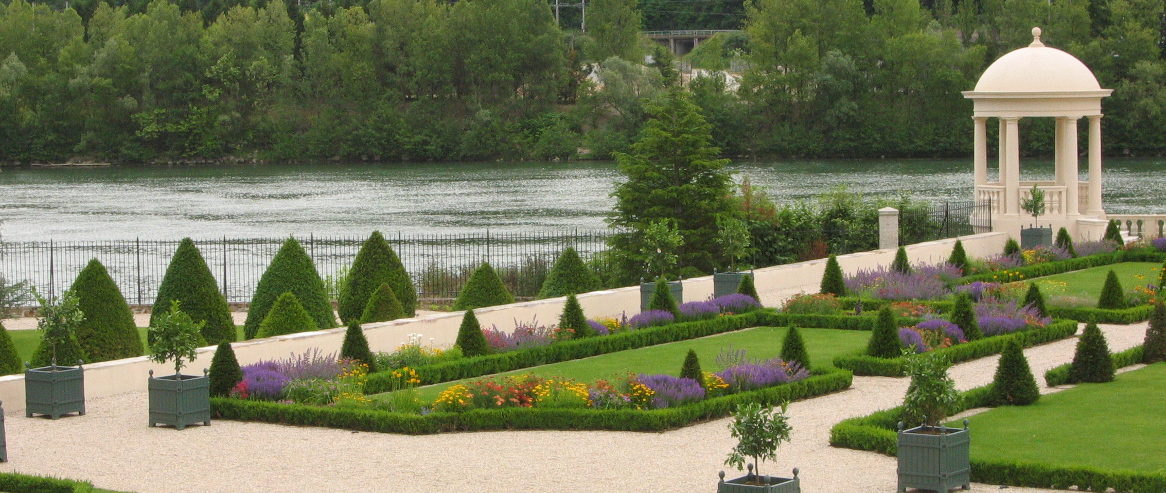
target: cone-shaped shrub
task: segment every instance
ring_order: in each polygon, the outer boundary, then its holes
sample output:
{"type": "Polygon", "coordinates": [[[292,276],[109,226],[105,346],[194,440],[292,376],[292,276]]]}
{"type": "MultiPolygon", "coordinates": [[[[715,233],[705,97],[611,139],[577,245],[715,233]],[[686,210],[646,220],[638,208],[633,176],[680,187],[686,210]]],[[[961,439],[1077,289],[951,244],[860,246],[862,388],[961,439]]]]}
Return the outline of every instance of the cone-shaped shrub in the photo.
{"type": "Polygon", "coordinates": [[[1040,316],[1044,317],[1048,316],[1044,298],[1037,284],[1035,282],[1030,284],[1025,296],[1023,303],[1026,306],[1033,306],[1038,311],[1040,316]]]}
{"type": "Polygon", "coordinates": [[[484,263],[473,272],[459,294],[453,306],[453,310],[469,310],[475,308],[514,303],[514,299],[503,283],[501,279],[489,263],[484,263]]]}
{"type": "Polygon", "coordinates": [[[210,396],[226,396],[230,391],[243,377],[242,372],[235,353],[230,343],[225,341],[218,344],[212,360],[209,371],[210,396]]]}
{"type": "Polygon", "coordinates": [[[797,327],[791,325],[784,339],[780,354],[780,358],[787,363],[797,363],[802,367],[808,370],[810,367],[810,362],[805,343],[797,327]]]}
{"type": "Polygon", "coordinates": [[[1108,224],[1102,240],[1109,241],[1119,246],[1124,245],[1120,230],[1119,222],[1115,220],[1111,220],[1108,224]]]}
{"type": "Polygon", "coordinates": [[[895,317],[888,304],[879,310],[876,323],[868,343],[867,354],[871,356],[886,358],[892,358],[900,356],[901,350],[901,345],[897,333],[897,327],[895,317]]]}
{"type": "Polygon", "coordinates": [[[339,295],[338,306],[338,313],[343,323],[347,324],[359,319],[363,322],[363,313],[372,295],[384,284],[388,284],[402,307],[403,316],[415,316],[416,289],[402,262],[381,233],[375,230],[362,245],[349,270],[339,295]]]}
{"type": "Polygon", "coordinates": [[[891,266],[893,271],[907,274],[911,272],[911,269],[907,255],[904,247],[899,247],[897,251],[891,266]]]}
{"type": "Polygon", "coordinates": [[[462,353],[465,357],[470,357],[484,355],[490,353],[490,347],[483,333],[473,310],[466,310],[465,314],[461,323],[455,344],[461,349],[462,353]]]}
{"type": "Polygon", "coordinates": [[[1148,364],[1160,361],[1166,361],[1166,304],[1161,299],[1154,304],[1154,308],[1150,318],[1148,327],[1145,336],[1143,348],[1143,362],[1148,364]]]}
{"type": "Polygon", "coordinates": [[[1037,401],[1040,396],[1038,387],[1019,341],[1011,340],[1002,353],[996,371],[992,388],[992,401],[997,405],[1028,405],[1037,401]]]}
{"type": "Polygon", "coordinates": [[[97,259],[92,259],[80,273],[69,289],[78,296],[78,306],[84,315],[76,330],[75,337],[88,358],[86,362],[95,362],[140,356],[144,353],[143,345],[136,327],[131,309],[106,269],[97,259]]]}
{"type": "Polygon", "coordinates": [[[596,331],[587,321],[580,304],[574,294],[570,294],[567,298],[559,320],[559,328],[564,330],[571,329],[575,338],[588,337],[597,335],[596,331]]]}
{"type": "Polygon", "coordinates": [[[20,373],[24,370],[24,368],[16,350],[15,346],[8,332],[4,326],[0,323],[0,375],[4,375],[20,373]]]}
{"type": "Polygon", "coordinates": [[[1020,253],[1020,247],[1016,240],[1010,237],[1009,237],[1005,244],[1003,251],[1003,255],[1015,255],[1020,253]]]}
{"type": "Polygon", "coordinates": [[[1113,381],[1115,370],[1107,344],[1103,334],[1095,323],[1088,323],[1085,328],[1076,346],[1076,350],[1070,368],[1069,383],[1090,382],[1098,383],[1113,381]]]}
{"type": "Polygon", "coordinates": [[[356,360],[365,363],[368,367],[368,372],[372,373],[377,371],[375,359],[369,347],[368,341],[360,324],[355,322],[348,325],[342,345],[340,353],[340,358],[344,358],[356,360]]]}
{"type": "Polygon", "coordinates": [[[951,313],[949,321],[960,327],[968,341],[973,341],[984,337],[977,322],[971,297],[965,293],[960,293],[956,297],[953,309],[951,313]]]}
{"type": "Polygon", "coordinates": [[[701,387],[705,386],[704,378],[698,357],[694,350],[689,349],[679,375],[680,378],[689,378],[695,380],[701,387]]]}
{"type": "Polygon", "coordinates": [[[373,292],[362,312],[359,322],[354,321],[350,323],[368,323],[395,320],[404,316],[404,312],[403,307],[391,287],[387,284],[381,284],[379,288],[373,292]]]}
{"type": "Polygon", "coordinates": [[[680,316],[678,303],[673,297],[669,288],[668,282],[662,277],[655,282],[654,290],[652,295],[649,300],[648,310],[663,310],[672,313],[675,318],[680,316]]]}
{"type": "Polygon", "coordinates": [[[251,301],[244,327],[245,338],[250,339],[256,337],[261,322],[265,320],[277,299],[287,292],[292,292],[300,305],[310,316],[317,328],[330,328],[336,325],[332,307],[323,283],[311,259],[295,238],[287,238],[261,278],[251,301]]]}
{"type": "Polygon", "coordinates": [[[538,298],[548,298],[588,292],[600,289],[600,282],[593,272],[586,265],[574,248],[568,247],[559,255],[544,281],[538,294],[538,298]]]}
{"type": "Polygon", "coordinates": [[[957,240],[948,259],[948,263],[958,268],[963,274],[967,274],[967,270],[968,258],[961,240],[957,240]]]}
{"type": "Polygon", "coordinates": [[[1126,308],[1125,294],[1115,272],[1111,269],[1108,273],[1100,294],[1098,304],[1098,308],[1107,309],[1119,309],[1126,308]]]}
{"type": "Polygon", "coordinates": [[[319,329],[315,321],[299,301],[295,294],[289,291],[282,294],[276,301],[269,311],[267,317],[261,322],[256,336],[261,338],[300,332],[313,331],[319,329]]]}
{"type": "Polygon", "coordinates": [[[163,315],[172,300],[178,300],[183,312],[187,313],[195,323],[205,322],[201,330],[203,338],[210,344],[235,341],[236,337],[236,328],[227,303],[201,253],[190,238],[184,238],[180,243],[171,260],[159,287],[153,306],[159,308],[151,313],[150,326],[154,326],[157,318],[163,315]]]}
{"type": "Polygon", "coordinates": [[[1063,249],[1072,257],[1077,257],[1077,254],[1073,245],[1073,241],[1066,228],[1062,227],[1058,230],[1054,244],[1058,247],[1063,249]]]}
{"type": "Polygon", "coordinates": [[[756,300],[760,301],[752,274],[742,276],[737,292],[739,294],[750,296],[756,300]]]}
{"type": "Polygon", "coordinates": [[[841,269],[835,255],[830,255],[827,260],[820,286],[820,293],[825,294],[833,294],[840,297],[846,295],[846,290],[841,269]]]}

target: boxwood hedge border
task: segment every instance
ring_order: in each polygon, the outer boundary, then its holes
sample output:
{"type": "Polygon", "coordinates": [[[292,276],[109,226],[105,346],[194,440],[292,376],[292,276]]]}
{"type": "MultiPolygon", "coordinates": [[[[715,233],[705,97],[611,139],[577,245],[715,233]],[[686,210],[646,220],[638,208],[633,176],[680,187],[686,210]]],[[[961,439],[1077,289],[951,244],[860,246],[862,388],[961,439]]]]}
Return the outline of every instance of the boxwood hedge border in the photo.
{"type": "Polygon", "coordinates": [[[0,491],[14,493],[89,493],[95,490],[94,486],[88,482],[40,476],[36,476],[17,473],[0,473],[0,491]]]}

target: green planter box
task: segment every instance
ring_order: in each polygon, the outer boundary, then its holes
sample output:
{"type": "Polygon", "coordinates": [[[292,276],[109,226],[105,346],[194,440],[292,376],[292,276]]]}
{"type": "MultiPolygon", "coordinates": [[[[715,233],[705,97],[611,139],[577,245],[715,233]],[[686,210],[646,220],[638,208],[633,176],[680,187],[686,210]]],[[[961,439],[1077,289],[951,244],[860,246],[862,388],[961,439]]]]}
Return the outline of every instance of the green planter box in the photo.
{"type": "Polygon", "coordinates": [[[916,488],[944,492],[954,488],[970,489],[970,436],[965,419],[963,429],[943,427],[930,427],[922,426],[906,430],[899,423],[898,440],[898,482],[897,491],[904,492],[909,488],[916,488]]]}
{"type": "Polygon", "coordinates": [[[181,431],[189,424],[201,423],[210,426],[209,378],[205,376],[179,375],[168,375],[155,378],[151,370],[149,382],[149,426],[154,427],[159,424],[170,425],[181,431]]]}
{"type": "Polygon", "coordinates": [[[1021,248],[1027,250],[1039,246],[1048,246],[1052,244],[1052,230],[1050,226],[1049,228],[1021,228],[1021,248]]]}
{"type": "MultiPolygon", "coordinates": [[[[642,312],[648,310],[648,306],[655,289],[655,283],[640,283],[641,298],[640,311],[642,312]]],[[[682,294],[683,290],[681,281],[669,281],[667,283],[672,296],[678,304],[684,303],[682,294]]]]}
{"type": "Polygon", "coordinates": [[[2,402],[0,402],[0,462],[7,462],[6,436],[4,420],[4,415],[2,406],[2,402]]]}
{"type": "Polygon", "coordinates": [[[84,371],[79,361],[78,366],[72,367],[52,365],[38,368],[28,368],[25,372],[26,416],[31,417],[35,414],[42,414],[54,419],[66,414],[75,412],[79,415],[85,415],[84,371]]]}
{"type": "Polygon", "coordinates": [[[714,289],[713,294],[714,298],[736,293],[742,280],[749,273],[745,272],[727,272],[719,273],[714,273],[713,280],[713,285],[714,289]]]}
{"type": "Polygon", "coordinates": [[[724,471],[720,471],[717,493],[800,493],[800,480],[798,476],[798,468],[793,468],[793,478],[785,478],[770,476],[760,476],[761,481],[756,480],[760,477],[752,473],[752,464],[748,464],[749,472],[746,476],[726,481],[724,471]],[[748,484],[750,483],[763,483],[761,484],[748,484]]]}

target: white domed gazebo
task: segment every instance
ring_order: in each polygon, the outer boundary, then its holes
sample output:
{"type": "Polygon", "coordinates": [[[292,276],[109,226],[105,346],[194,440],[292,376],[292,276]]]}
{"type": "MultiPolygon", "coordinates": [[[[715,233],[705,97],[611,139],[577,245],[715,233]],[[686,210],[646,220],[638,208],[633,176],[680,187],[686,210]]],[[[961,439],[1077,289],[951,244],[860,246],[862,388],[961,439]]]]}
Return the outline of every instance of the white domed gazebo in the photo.
{"type": "Polygon", "coordinates": [[[993,230],[1006,231],[1018,239],[1020,227],[1033,219],[1021,210],[1020,201],[1028,197],[1034,184],[1045,193],[1047,211],[1040,219],[1040,226],[1065,227],[1075,238],[1100,239],[1106,225],[1101,192],[1101,99],[1110,95],[1112,90],[1102,89],[1090,69],[1075,57],[1063,51],[1046,46],[1040,41],[1041,29],[1033,28],[1034,41],[1028,46],[1005,54],[987,68],[972,91],[963,92],[964,97],[972,100],[974,107],[974,164],[975,200],[991,202],[993,230]],[[1055,118],[1055,177],[1053,181],[1022,182],[1020,178],[1019,119],[1028,117],[1055,118]],[[988,182],[987,122],[991,117],[999,121],[999,171],[997,182],[988,182]],[[1089,120],[1088,161],[1088,181],[1079,182],[1077,122],[1083,117],[1089,120]]]}

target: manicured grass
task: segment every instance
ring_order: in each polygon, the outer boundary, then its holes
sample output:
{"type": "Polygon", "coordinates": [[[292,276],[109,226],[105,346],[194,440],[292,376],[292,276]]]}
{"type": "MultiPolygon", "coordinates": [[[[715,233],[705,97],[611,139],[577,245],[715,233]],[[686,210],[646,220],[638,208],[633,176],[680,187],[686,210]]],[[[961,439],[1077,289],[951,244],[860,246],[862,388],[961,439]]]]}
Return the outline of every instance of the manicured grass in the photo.
{"type": "Polygon", "coordinates": [[[969,418],[972,437],[971,459],[1039,462],[1059,466],[1087,466],[1099,469],[1128,470],[1153,473],[1166,473],[1166,440],[1160,440],[1166,418],[1166,399],[1161,391],[1166,385],[1166,363],[1157,363],[1146,368],[1118,375],[1114,382],[1102,384],[1083,384],[1075,388],[1043,396],[1035,405],[1019,407],[1000,407],[969,418]]]}
{"type": "Polygon", "coordinates": [[[1070,306],[1070,304],[1058,303],[1057,300],[1067,301],[1074,300],[1079,303],[1071,303],[1072,306],[1095,307],[1109,270],[1114,270],[1125,292],[1130,293],[1135,286],[1143,286],[1149,283],[1157,283],[1162,264],[1145,262],[1127,262],[1096,267],[1078,271],[1044,277],[1033,280],[1039,287],[1050,305],[1070,306]]]}
{"type": "MultiPolygon", "coordinates": [[[[21,361],[30,361],[41,339],[41,333],[37,330],[9,330],[8,332],[13,341],[15,347],[21,361]]],[[[146,341],[146,334],[147,328],[143,327],[138,328],[139,335],[147,354],[152,352],[146,341]]],[[[236,325],[236,340],[243,340],[242,325],[236,325]]]]}
{"type": "MultiPolygon", "coordinates": [[[[715,360],[724,348],[744,349],[749,359],[767,359],[779,356],[782,341],[789,328],[759,327],[691,340],[647,347],[497,374],[502,375],[530,374],[543,377],[562,377],[584,382],[593,382],[600,379],[619,379],[630,373],[665,373],[678,375],[688,349],[696,350],[703,371],[717,371],[722,369],[715,360]]],[[[801,330],[813,368],[833,368],[831,363],[835,356],[855,351],[867,344],[870,332],[811,328],[801,330]]],[[[418,388],[422,402],[431,401],[455,381],[418,388]]],[[[377,394],[373,398],[387,397],[387,394],[377,394]]]]}

